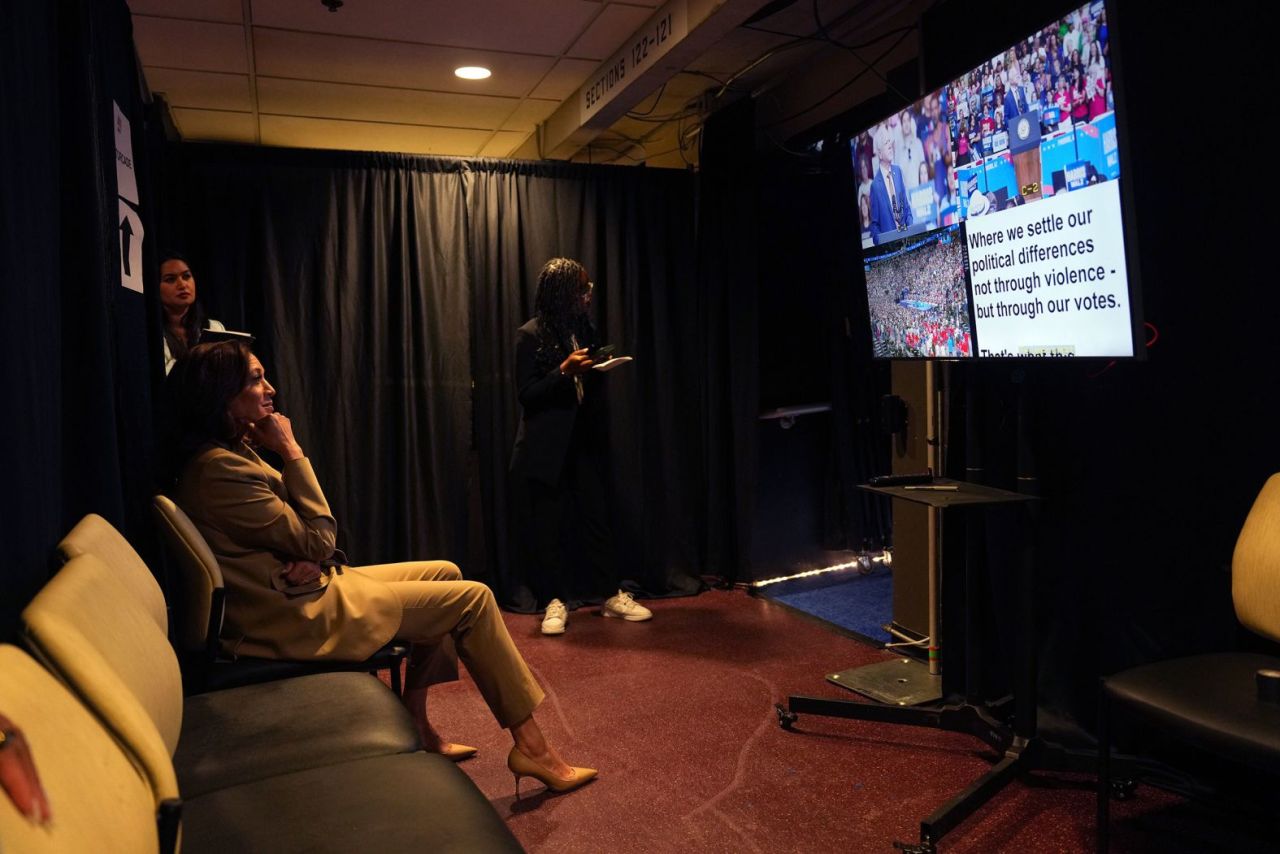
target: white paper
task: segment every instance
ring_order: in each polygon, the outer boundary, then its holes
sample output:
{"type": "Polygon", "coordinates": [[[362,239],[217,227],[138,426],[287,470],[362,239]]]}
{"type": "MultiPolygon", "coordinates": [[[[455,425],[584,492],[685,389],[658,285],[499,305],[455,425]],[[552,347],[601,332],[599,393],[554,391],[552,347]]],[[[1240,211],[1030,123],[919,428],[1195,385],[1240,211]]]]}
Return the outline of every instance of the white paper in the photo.
{"type": "Polygon", "coordinates": [[[592,367],[593,370],[604,372],[610,371],[619,366],[633,361],[633,357],[629,356],[616,357],[604,362],[595,364],[592,367]]]}
{"type": "Polygon", "coordinates": [[[114,115],[114,130],[118,195],[136,205],[140,204],[139,199],[132,151],[131,124],[118,105],[113,101],[114,115]]]}

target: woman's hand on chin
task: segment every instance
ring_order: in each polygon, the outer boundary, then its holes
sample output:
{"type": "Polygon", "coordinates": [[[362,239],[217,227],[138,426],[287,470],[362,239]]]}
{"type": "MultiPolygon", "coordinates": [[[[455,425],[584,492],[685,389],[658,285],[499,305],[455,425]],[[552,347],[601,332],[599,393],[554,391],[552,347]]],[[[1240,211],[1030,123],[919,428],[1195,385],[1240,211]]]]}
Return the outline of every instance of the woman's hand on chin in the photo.
{"type": "Polygon", "coordinates": [[[257,422],[249,425],[245,438],[251,443],[268,449],[278,454],[287,461],[297,460],[305,456],[294,436],[289,418],[279,413],[272,413],[257,422]]]}

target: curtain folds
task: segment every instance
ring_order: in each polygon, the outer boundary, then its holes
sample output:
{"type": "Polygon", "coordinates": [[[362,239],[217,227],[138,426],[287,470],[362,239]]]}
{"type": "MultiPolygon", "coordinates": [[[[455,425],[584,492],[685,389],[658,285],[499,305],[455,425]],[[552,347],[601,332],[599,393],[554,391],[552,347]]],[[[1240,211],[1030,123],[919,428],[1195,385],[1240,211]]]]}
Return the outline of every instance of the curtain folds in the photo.
{"type": "MultiPolygon", "coordinates": [[[[2,428],[6,478],[0,508],[6,552],[0,575],[0,639],[16,632],[19,612],[50,575],[54,545],[86,512],[98,513],[127,535],[152,567],[160,567],[150,531],[148,470],[152,446],[147,306],[142,294],[122,287],[122,206],[129,205],[148,229],[153,221],[144,117],[128,7],[122,0],[59,0],[41,3],[6,3],[0,4],[0,110],[6,118],[0,127],[0,327],[0,382],[9,401],[2,428]],[[137,194],[122,203],[117,185],[117,135],[129,139],[137,194]]],[[[143,232],[128,236],[148,251],[143,232]]]]}
{"type": "Polygon", "coordinates": [[[705,505],[707,440],[702,431],[713,409],[726,409],[722,377],[703,370],[702,299],[695,269],[694,176],[685,173],[629,168],[182,144],[172,150],[165,241],[187,251],[209,315],[258,336],[256,347],[318,473],[340,523],[342,543],[355,563],[430,557],[455,559],[469,576],[490,582],[505,605],[532,608],[512,534],[507,464],[520,412],[512,383],[515,329],[531,316],[537,273],[547,258],[563,255],[582,260],[597,285],[593,317],[603,339],[637,361],[609,374],[612,511],[623,576],[651,593],[695,592],[707,570],[706,543],[737,524],[737,516],[709,517],[705,505]]]}

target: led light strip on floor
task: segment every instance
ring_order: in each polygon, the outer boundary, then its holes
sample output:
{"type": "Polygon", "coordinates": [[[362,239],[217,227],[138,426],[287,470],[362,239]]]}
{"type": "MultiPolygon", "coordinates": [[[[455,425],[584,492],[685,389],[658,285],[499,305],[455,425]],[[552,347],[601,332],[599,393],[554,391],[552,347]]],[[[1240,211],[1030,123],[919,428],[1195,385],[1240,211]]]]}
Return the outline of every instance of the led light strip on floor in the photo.
{"type": "Polygon", "coordinates": [[[756,589],[782,582],[811,577],[852,568],[864,567],[871,563],[881,563],[891,566],[892,560],[890,552],[886,551],[879,555],[864,555],[853,561],[838,564],[822,568],[813,569],[790,575],[755,581],[751,586],[756,589]]]}

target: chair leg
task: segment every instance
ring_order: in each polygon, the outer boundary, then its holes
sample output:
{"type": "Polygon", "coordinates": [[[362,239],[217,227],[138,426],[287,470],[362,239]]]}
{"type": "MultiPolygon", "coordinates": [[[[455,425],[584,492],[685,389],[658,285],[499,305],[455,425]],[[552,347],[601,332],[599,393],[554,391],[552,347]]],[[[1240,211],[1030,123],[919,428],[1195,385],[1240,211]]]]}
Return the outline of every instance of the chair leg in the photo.
{"type": "Polygon", "coordinates": [[[400,697],[403,697],[402,670],[403,659],[396,659],[389,669],[390,675],[390,682],[393,693],[400,697]]]}
{"type": "Polygon", "coordinates": [[[1109,819],[1111,790],[1110,769],[1110,750],[1109,717],[1110,713],[1105,686],[1105,680],[1099,680],[1099,709],[1097,725],[1098,751],[1098,770],[1096,848],[1098,854],[1107,854],[1109,847],[1109,819]]]}
{"type": "Polygon", "coordinates": [[[157,828],[160,854],[175,854],[178,850],[179,832],[181,823],[182,803],[181,799],[175,798],[165,800],[160,803],[157,810],[157,828]]]}

